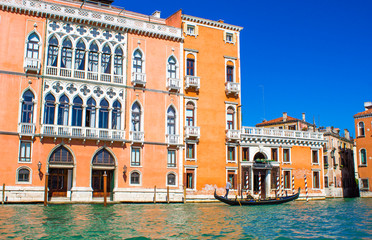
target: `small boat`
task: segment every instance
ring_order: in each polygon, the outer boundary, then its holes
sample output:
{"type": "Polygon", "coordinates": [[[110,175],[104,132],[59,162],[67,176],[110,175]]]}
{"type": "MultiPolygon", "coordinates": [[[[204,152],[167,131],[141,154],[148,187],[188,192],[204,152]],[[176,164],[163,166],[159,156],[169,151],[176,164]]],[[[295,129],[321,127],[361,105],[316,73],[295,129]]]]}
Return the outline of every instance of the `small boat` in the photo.
{"type": "Polygon", "coordinates": [[[261,199],[263,200],[255,199],[243,199],[239,200],[238,198],[234,199],[229,199],[222,196],[217,195],[216,193],[216,189],[215,188],[214,196],[216,199],[224,203],[231,205],[241,205],[239,206],[248,205],[271,205],[284,203],[292,201],[298,198],[300,193],[300,188],[299,188],[297,193],[293,195],[268,199],[261,199]]]}

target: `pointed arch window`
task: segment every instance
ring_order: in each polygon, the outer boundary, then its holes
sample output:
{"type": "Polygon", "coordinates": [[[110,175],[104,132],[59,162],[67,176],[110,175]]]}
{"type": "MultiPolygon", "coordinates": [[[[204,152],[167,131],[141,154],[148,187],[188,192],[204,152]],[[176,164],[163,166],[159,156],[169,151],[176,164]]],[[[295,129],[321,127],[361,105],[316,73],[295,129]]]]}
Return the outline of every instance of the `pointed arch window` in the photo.
{"type": "Polygon", "coordinates": [[[68,125],[69,107],[69,100],[67,96],[63,94],[60,98],[59,100],[58,113],[58,120],[57,124],[60,125],[68,125]]]}
{"type": "Polygon", "coordinates": [[[358,125],[359,136],[365,136],[365,133],[364,122],[359,122],[358,125]]]}
{"type": "Polygon", "coordinates": [[[44,124],[54,124],[55,106],[55,97],[50,93],[48,94],[47,94],[45,98],[44,115],[44,124]]]}
{"type": "Polygon", "coordinates": [[[195,118],[194,120],[195,112],[195,107],[193,103],[192,102],[188,102],[186,106],[186,125],[189,126],[194,126],[195,124],[195,118]]]}
{"type": "Polygon", "coordinates": [[[366,165],[367,163],[367,158],[366,149],[361,149],[360,152],[360,161],[361,165],[366,165]]]}
{"type": "Polygon", "coordinates": [[[54,35],[53,37],[49,39],[48,46],[48,52],[47,65],[50,66],[57,67],[58,53],[58,41],[56,37],[54,35]]]}
{"type": "Polygon", "coordinates": [[[26,57],[32,59],[39,59],[39,44],[40,40],[38,35],[36,33],[32,33],[28,38],[27,44],[26,57]]]}
{"type": "Polygon", "coordinates": [[[93,98],[89,98],[87,102],[86,115],[86,121],[85,125],[86,127],[90,127],[95,128],[96,110],[96,103],[94,99],[93,98]]]}
{"type": "Polygon", "coordinates": [[[171,78],[176,78],[176,60],[173,56],[169,58],[168,61],[168,76],[171,78]]]}
{"type": "Polygon", "coordinates": [[[76,96],[73,101],[72,114],[72,126],[82,126],[82,116],[83,106],[82,108],[83,103],[82,99],[78,96],[76,96]]]}
{"type": "Polygon", "coordinates": [[[111,72],[111,48],[110,48],[107,43],[103,48],[101,58],[101,72],[106,74],[110,74],[111,72]]]}
{"type": "Polygon", "coordinates": [[[106,99],[102,99],[100,103],[99,114],[99,128],[108,128],[108,109],[109,105],[107,100],[106,99]]]}
{"type": "Polygon", "coordinates": [[[121,129],[121,105],[119,101],[117,100],[113,103],[112,116],[112,129],[121,129]]]}
{"type": "Polygon", "coordinates": [[[121,48],[119,47],[117,47],[115,51],[114,60],[114,74],[117,75],[123,75],[123,52],[121,48]]]}
{"type": "Polygon", "coordinates": [[[235,126],[234,122],[235,120],[234,118],[235,112],[233,108],[231,107],[230,106],[227,110],[227,129],[231,130],[234,129],[234,124],[235,126]]]}
{"type": "Polygon", "coordinates": [[[78,70],[84,70],[85,68],[85,51],[86,47],[83,41],[80,39],[77,44],[76,46],[75,55],[75,69],[78,70]]]}
{"type": "Polygon", "coordinates": [[[73,164],[73,160],[72,155],[65,147],[61,146],[54,150],[49,159],[49,163],[52,164],[73,164]]]}
{"type": "Polygon", "coordinates": [[[24,123],[32,123],[33,121],[34,102],[33,104],[34,97],[34,94],[29,90],[28,90],[23,94],[22,99],[23,97],[22,107],[21,122],[24,123]]]}
{"type": "Polygon", "coordinates": [[[113,166],[115,166],[115,162],[113,156],[105,149],[101,149],[101,150],[97,152],[93,158],[92,164],[95,165],[113,166]]]}
{"type": "Polygon", "coordinates": [[[61,62],[61,67],[64,68],[71,69],[72,65],[72,44],[70,39],[66,38],[63,42],[62,45],[61,62]]]}
{"type": "Polygon", "coordinates": [[[142,64],[143,66],[142,54],[140,50],[136,50],[134,53],[133,58],[133,71],[135,72],[142,73],[142,64]]]}
{"type": "Polygon", "coordinates": [[[99,57],[98,51],[98,47],[96,43],[94,41],[90,46],[89,50],[88,61],[88,71],[93,72],[98,72],[98,55],[99,57]]]}
{"type": "Polygon", "coordinates": [[[141,131],[141,109],[138,103],[137,102],[133,104],[132,109],[132,117],[131,115],[132,129],[134,131],[141,131]]]}
{"type": "Polygon", "coordinates": [[[167,113],[167,133],[173,135],[177,134],[176,133],[175,126],[176,119],[176,115],[175,111],[173,107],[169,107],[167,113]]]}

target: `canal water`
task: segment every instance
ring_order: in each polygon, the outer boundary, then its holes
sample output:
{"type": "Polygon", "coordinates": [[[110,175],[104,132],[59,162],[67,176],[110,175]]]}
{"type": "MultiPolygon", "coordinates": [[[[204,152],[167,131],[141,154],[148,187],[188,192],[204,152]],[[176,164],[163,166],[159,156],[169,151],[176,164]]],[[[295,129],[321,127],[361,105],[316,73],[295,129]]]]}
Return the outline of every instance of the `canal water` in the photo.
{"type": "Polygon", "coordinates": [[[120,204],[110,205],[105,208],[101,205],[88,205],[84,204],[68,205],[50,205],[46,207],[40,204],[30,205],[0,205],[0,239],[6,239],[10,238],[21,239],[122,239],[130,238],[135,239],[302,239],[372,239],[372,199],[358,199],[336,199],[305,202],[299,201],[273,206],[254,206],[250,207],[230,206],[221,203],[185,204],[120,204]]]}

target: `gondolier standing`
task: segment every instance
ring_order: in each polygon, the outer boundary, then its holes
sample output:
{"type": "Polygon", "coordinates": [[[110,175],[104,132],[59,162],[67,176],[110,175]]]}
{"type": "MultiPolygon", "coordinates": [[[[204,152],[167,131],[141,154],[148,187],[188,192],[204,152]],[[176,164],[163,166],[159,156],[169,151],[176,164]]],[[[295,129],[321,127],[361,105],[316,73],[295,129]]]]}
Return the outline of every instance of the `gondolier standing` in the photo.
{"type": "Polygon", "coordinates": [[[228,181],[227,180],[226,187],[226,191],[225,198],[229,197],[228,196],[229,190],[232,186],[230,182],[228,181]]]}

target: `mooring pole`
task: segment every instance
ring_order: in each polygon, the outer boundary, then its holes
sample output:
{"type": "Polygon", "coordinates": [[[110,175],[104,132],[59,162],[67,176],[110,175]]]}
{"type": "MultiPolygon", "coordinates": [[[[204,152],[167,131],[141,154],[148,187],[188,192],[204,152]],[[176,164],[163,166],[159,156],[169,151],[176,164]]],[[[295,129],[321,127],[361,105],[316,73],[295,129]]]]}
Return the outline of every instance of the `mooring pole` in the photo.
{"type": "Polygon", "coordinates": [[[49,174],[47,172],[45,175],[45,182],[44,197],[44,206],[47,206],[48,196],[48,178],[49,174]]]}
{"type": "Polygon", "coordinates": [[[183,196],[184,194],[183,201],[184,205],[186,202],[186,186],[183,186],[183,192],[184,190],[183,196]]]}
{"type": "Polygon", "coordinates": [[[107,177],[106,170],[103,175],[104,181],[104,207],[108,206],[107,205],[107,177]]]}
{"type": "Polygon", "coordinates": [[[3,183],[2,194],[2,204],[4,204],[5,196],[5,183],[3,183]]]}
{"type": "Polygon", "coordinates": [[[170,201],[169,196],[169,186],[167,186],[167,203],[171,202],[170,201]]]}
{"type": "Polygon", "coordinates": [[[154,187],[154,202],[156,205],[156,184],[154,187]]]}

